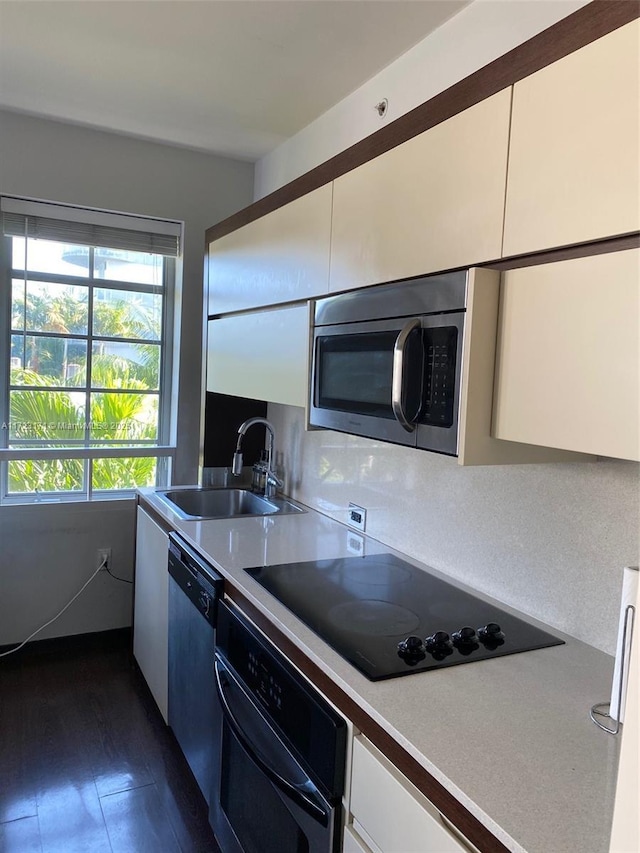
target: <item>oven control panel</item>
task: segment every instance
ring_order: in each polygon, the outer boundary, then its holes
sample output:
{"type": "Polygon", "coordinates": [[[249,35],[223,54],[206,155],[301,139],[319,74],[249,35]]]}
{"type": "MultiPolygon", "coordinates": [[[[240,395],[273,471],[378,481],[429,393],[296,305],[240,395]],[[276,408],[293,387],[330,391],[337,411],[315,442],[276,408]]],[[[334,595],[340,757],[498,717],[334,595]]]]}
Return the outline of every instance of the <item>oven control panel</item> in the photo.
{"type": "Polygon", "coordinates": [[[337,765],[333,760],[336,744],[342,748],[346,740],[346,723],[280,652],[240,613],[225,602],[220,602],[216,638],[216,655],[221,657],[245,692],[267,721],[286,743],[291,752],[303,766],[313,769],[329,793],[342,791],[344,764],[337,765]]]}
{"type": "Polygon", "coordinates": [[[263,704],[273,712],[281,711],[283,698],[283,687],[275,673],[270,668],[264,656],[253,650],[248,650],[246,665],[247,674],[251,678],[253,691],[263,704]]]}

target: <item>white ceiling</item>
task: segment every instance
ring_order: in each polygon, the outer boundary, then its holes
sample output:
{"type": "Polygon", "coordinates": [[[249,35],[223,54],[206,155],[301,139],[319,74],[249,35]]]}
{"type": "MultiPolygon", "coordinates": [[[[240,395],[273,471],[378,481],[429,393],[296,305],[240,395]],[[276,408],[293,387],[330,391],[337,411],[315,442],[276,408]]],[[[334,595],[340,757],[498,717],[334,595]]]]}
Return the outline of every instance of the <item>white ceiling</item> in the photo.
{"type": "Polygon", "coordinates": [[[0,107],[251,160],[259,158],[327,110],[467,5],[471,0],[0,0],[0,107]]]}

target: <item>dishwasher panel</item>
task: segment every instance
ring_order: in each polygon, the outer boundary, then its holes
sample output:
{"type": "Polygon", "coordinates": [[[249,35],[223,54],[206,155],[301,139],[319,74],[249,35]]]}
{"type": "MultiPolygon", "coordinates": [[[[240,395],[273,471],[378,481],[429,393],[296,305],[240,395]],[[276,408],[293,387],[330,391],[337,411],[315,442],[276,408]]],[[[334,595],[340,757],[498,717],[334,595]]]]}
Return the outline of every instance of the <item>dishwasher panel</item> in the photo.
{"type": "Polygon", "coordinates": [[[213,780],[214,742],[220,735],[221,724],[214,684],[214,647],[217,600],[222,594],[223,580],[191,549],[175,535],[171,533],[169,548],[169,694],[168,721],[207,802],[209,804],[213,780]]]}

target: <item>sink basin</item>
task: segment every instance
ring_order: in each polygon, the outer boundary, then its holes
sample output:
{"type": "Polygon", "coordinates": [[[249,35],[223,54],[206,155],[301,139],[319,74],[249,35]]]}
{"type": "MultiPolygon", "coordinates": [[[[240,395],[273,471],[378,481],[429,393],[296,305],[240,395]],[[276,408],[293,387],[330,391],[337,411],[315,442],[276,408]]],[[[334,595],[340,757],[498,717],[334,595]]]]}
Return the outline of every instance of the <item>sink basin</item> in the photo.
{"type": "Polygon", "coordinates": [[[184,519],[202,519],[231,518],[241,516],[259,516],[305,512],[300,507],[280,497],[266,498],[244,489],[224,488],[203,488],[197,487],[190,489],[180,489],[158,492],[156,496],[175,513],[184,519]]]}

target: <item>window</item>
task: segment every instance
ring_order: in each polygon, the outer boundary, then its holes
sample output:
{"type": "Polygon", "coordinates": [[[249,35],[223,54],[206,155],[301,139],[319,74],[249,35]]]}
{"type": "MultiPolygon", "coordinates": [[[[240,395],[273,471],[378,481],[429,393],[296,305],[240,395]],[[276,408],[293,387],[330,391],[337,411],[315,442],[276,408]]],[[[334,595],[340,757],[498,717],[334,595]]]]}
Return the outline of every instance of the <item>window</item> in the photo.
{"type": "Polygon", "coordinates": [[[170,433],[172,310],[180,224],[2,197],[2,235],[0,293],[0,345],[4,354],[0,393],[0,498],[5,501],[35,499],[82,499],[120,494],[142,486],[165,485],[173,450],[170,433]]]}

